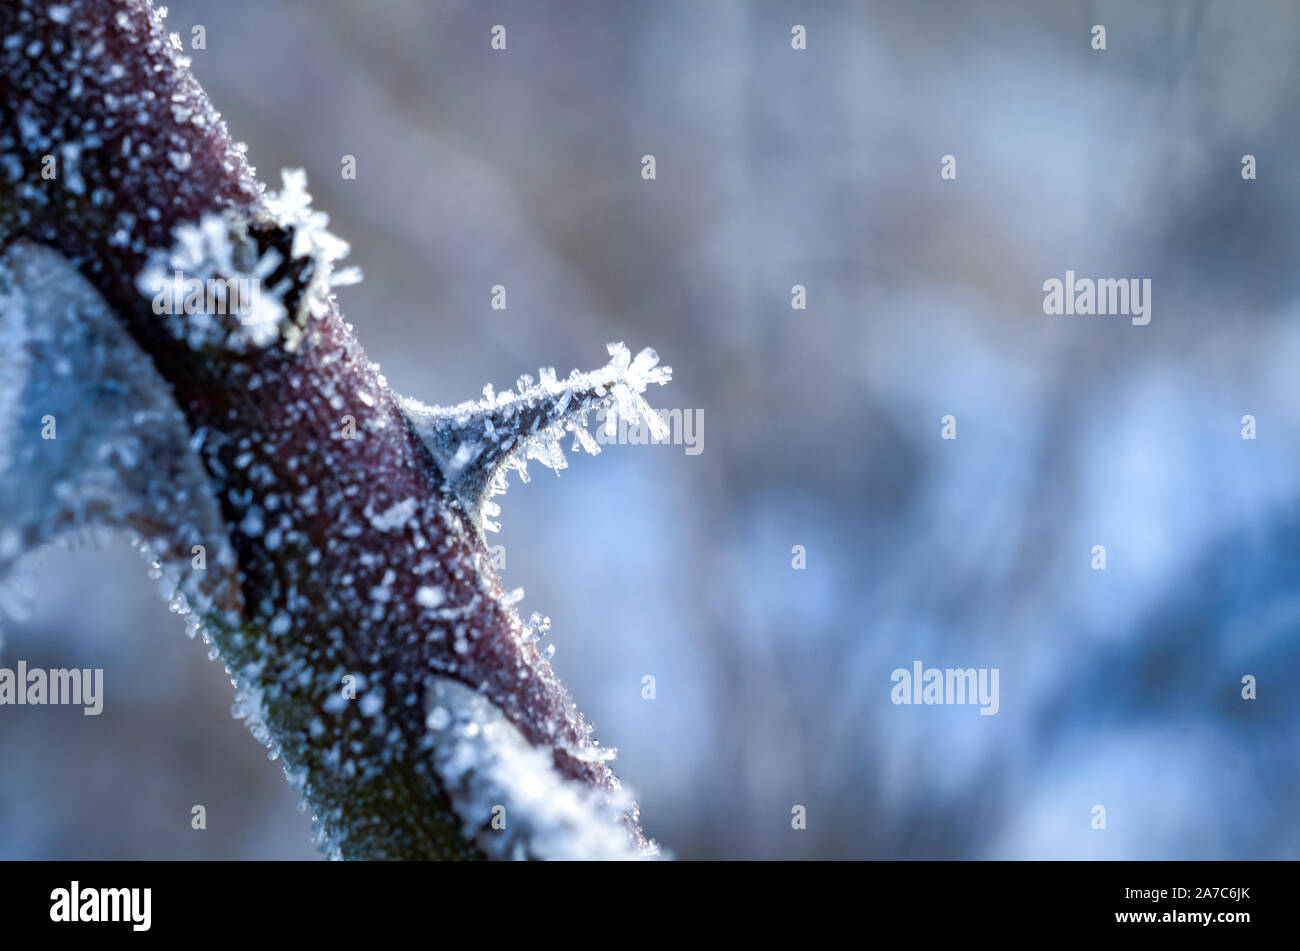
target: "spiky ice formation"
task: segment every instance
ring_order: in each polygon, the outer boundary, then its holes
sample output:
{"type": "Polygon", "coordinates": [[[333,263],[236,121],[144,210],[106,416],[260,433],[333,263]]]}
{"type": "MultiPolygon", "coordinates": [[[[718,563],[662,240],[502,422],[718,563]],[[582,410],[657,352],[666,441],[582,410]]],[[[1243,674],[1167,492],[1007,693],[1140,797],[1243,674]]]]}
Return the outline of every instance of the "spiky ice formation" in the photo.
{"type": "Polygon", "coordinates": [[[554,368],[541,368],[536,384],[529,375],[520,376],[514,389],[496,393],[490,385],[484,389],[484,398],[447,408],[432,407],[406,397],[399,400],[402,409],[433,456],[453,490],[480,530],[500,530],[492,518],[501,512],[492,497],[506,493],[508,472],[518,471],[522,480],[528,482],[527,461],[534,460],[556,471],[567,467],[562,441],[570,432],[574,438],[571,448],[598,455],[600,446],[587,430],[591,413],[605,409],[631,423],[644,422],[656,438],[663,438],[667,427],[648,404],[642,395],[650,384],[664,385],[671,380],[671,367],[660,366],[657,352],[645,347],[634,359],[622,341],[607,345],[611,359],[603,369],[587,372],[574,371],[565,379],[557,380],[554,368]]]}

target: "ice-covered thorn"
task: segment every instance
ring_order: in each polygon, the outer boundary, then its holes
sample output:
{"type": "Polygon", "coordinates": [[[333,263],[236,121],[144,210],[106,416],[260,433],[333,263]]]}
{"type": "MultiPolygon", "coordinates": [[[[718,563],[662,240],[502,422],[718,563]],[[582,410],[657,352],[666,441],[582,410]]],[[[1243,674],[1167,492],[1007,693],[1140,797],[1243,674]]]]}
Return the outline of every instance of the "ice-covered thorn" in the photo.
{"type": "Polygon", "coordinates": [[[602,369],[585,373],[576,371],[559,381],[553,368],[540,368],[538,383],[525,373],[517,381],[518,392],[508,389],[498,394],[491,386],[485,387],[482,399],[447,408],[427,406],[414,399],[399,398],[400,406],[470,518],[482,530],[495,530],[485,516],[497,514],[487,508],[490,497],[505,491],[505,472],[514,467],[527,482],[525,464],[530,458],[558,471],[567,465],[560,439],[571,430],[576,444],[594,455],[600,448],[586,428],[590,411],[607,409],[634,424],[643,420],[659,439],[665,424],[641,395],[651,383],[663,385],[671,380],[671,368],[660,366],[655,350],[646,347],[634,357],[621,342],[608,344],[610,362],[602,369]]]}

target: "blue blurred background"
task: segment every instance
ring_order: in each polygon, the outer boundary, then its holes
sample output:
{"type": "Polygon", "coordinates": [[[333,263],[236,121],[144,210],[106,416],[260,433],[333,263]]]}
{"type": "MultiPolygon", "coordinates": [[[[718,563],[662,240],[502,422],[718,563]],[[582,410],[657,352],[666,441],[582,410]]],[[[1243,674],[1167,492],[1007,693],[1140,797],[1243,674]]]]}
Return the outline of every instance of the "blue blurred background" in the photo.
{"type": "MultiPolygon", "coordinates": [[[[268,185],[298,166],[367,278],[339,295],[361,341],[397,391],[430,402],[458,402],[542,366],[596,368],[610,340],[657,348],[676,381],[648,394],[653,406],[703,411],[702,447],[616,445],[513,490],[501,501],[506,584],[526,589],[520,611],[550,616],[556,666],[640,802],[647,831],[679,858],[1297,858],[1300,725],[1291,687],[1300,677],[1300,328],[1296,322],[1300,9],[1290,2],[998,3],[499,2],[180,0],[167,21],[187,42],[201,23],[207,49],[191,51],[195,71],[268,185]],[[1081,276],[1152,279],[1152,323],[1044,316],[1042,282],[1069,269],[1081,276]],[[890,671],[919,659],[928,666],[1000,668],[1000,711],[892,705],[890,671]],[[507,50],[488,48],[493,24],[507,27],[507,50]],[[807,310],[791,310],[791,285],[807,286],[807,310]],[[940,180],[942,155],[957,157],[957,180],[940,180]],[[507,286],[507,310],[489,307],[493,284],[507,286]],[[1107,50],[1090,48],[1092,24],[1106,25],[1107,50]],[[1245,153],[1257,156],[1258,181],[1240,177],[1245,153]],[[807,50],[791,50],[792,25],[807,27],[807,50]],[[944,414],[957,418],[958,439],[939,439],[944,414]],[[1245,674],[1258,678],[1258,700],[1240,698],[1245,674]],[[1257,417],[1258,439],[1240,438],[1244,414],[1257,417]],[[656,156],[657,179],[641,179],[642,155],[656,156]],[[792,806],[806,806],[807,830],[791,829],[792,806]],[[1096,544],[1107,546],[1107,570],[1091,570],[1096,544]],[[357,179],[339,174],[343,155],[356,156],[357,179]],[[643,676],[656,677],[656,700],[642,699],[643,676]],[[1091,828],[1096,804],[1106,807],[1106,831],[1091,828]]],[[[310,858],[309,824],[275,764],[229,713],[233,690],[201,642],[190,642],[125,541],[49,550],[34,558],[13,601],[0,663],[105,668],[105,713],[13,706],[0,711],[0,858],[310,858]],[[207,830],[189,828],[194,803],[207,806],[207,830]]]]}

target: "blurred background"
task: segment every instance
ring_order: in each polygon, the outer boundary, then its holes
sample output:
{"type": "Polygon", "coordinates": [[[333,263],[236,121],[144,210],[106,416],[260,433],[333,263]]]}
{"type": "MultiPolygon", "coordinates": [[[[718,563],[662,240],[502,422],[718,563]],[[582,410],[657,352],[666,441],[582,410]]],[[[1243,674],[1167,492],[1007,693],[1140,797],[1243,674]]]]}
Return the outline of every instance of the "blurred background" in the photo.
{"type": "MultiPolygon", "coordinates": [[[[198,77],[271,188],[283,167],[305,167],[313,195],[367,278],[339,295],[362,343],[397,391],[433,403],[461,402],[542,366],[598,368],[609,340],[656,348],[676,380],[647,394],[653,406],[703,412],[701,453],[679,445],[611,445],[596,459],[575,452],[560,478],[541,468],[501,500],[506,584],[527,591],[519,609],[550,616],[555,665],[641,804],[646,830],[679,858],[1297,858],[1300,725],[1293,686],[1300,677],[1300,280],[1294,222],[1300,207],[1300,9],[1288,2],[1005,3],[517,2],[174,0],[167,23],[190,46],[195,24],[206,28],[206,49],[189,50],[198,77]],[[1042,282],[1069,269],[1081,276],[1152,279],[1152,322],[1044,316],[1042,282]],[[891,670],[924,665],[1000,669],[1000,711],[891,704],[891,670]],[[1242,181],[1242,155],[1256,155],[1259,180],[1242,181]],[[489,49],[493,24],[507,27],[506,51],[489,49]],[[807,310],[791,309],[792,285],[807,287],[807,310]],[[943,415],[956,417],[958,439],[939,438],[943,415]],[[791,49],[792,25],[806,26],[807,50],[791,49]],[[1244,414],[1257,417],[1258,439],[1240,438],[1244,414]],[[1241,699],[1244,675],[1258,678],[1258,700],[1241,699]],[[1107,50],[1091,49],[1093,24],[1106,26],[1107,50]],[[494,284],[507,287],[507,309],[490,307],[494,284]],[[946,154],[956,156],[957,180],[939,178],[946,154]],[[1107,547],[1107,570],[1091,569],[1096,544],[1107,547]],[[793,806],[806,807],[807,829],[791,829],[793,806]],[[356,156],[356,180],[341,177],[343,155],[356,156]],[[642,180],[644,154],[656,156],[656,179],[642,180]],[[1096,804],[1106,807],[1106,831],[1091,828],[1096,804]]],[[[41,552],[26,568],[0,665],[104,667],[106,707],[98,719],[66,706],[0,710],[0,858],[311,858],[309,820],[267,753],[229,713],[234,691],[201,642],[190,640],[123,539],[41,552]],[[192,805],[207,807],[207,830],[190,829],[192,805]]]]}

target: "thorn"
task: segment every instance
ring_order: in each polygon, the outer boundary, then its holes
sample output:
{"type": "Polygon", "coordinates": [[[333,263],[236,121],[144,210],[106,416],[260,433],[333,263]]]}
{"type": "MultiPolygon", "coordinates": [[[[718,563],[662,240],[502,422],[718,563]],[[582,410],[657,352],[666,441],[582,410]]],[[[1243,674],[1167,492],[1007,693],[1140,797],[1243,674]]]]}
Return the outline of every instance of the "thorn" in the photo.
{"type": "Polygon", "coordinates": [[[517,379],[517,393],[508,389],[498,395],[490,384],[484,388],[484,398],[448,408],[433,407],[399,396],[399,406],[426,447],[480,533],[500,529],[489,517],[499,514],[500,508],[489,500],[507,489],[506,474],[512,469],[519,471],[522,482],[528,482],[527,461],[534,460],[557,471],[567,466],[561,439],[571,431],[575,445],[594,455],[600,447],[587,430],[589,412],[610,408],[633,424],[643,419],[657,438],[663,438],[664,423],[641,395],[650,383],[665,384],[671,379],[671,367],[660,367],[655,350],[646,347],[634,359],[622,342],[607,345],[612,360],[602,369],[586,373],[575,371],[565,380],[557,380],[554,368],[540,368],[537,384],[527,373],[517,379]]]}

